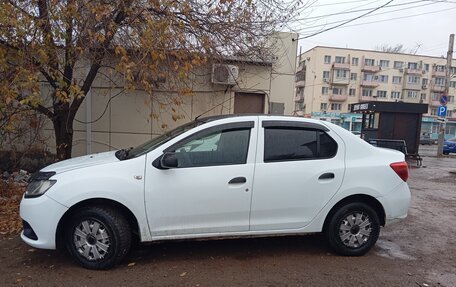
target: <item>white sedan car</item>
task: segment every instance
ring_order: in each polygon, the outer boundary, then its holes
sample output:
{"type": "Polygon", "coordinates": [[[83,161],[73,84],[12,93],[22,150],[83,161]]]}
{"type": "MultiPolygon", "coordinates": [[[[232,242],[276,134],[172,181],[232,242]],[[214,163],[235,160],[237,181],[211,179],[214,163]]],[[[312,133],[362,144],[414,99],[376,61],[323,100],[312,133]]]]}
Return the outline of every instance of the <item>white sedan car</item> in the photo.
{"type": "Polygon", "coordinates": [[[62,246],[84,267],[94,269],[107,269],[121,261],[128,252],[134,235],[142,242],[182,239],[282,235],[324,232],[333,251],[345,255],[364,255],[378,240],[380,226],[406,217],[410,201],[410,193],[407,183],[408,167],[401,152],[374,147],[342,128],[327,122],[293,117],[259,115],[255,116],[224,116],[198,119],[134,148],[79,157],[52,164],[33,175],[21,202],[20,211],[24,226],[21,236],[26,243],[36,248],[53,249],[62,246]]]}

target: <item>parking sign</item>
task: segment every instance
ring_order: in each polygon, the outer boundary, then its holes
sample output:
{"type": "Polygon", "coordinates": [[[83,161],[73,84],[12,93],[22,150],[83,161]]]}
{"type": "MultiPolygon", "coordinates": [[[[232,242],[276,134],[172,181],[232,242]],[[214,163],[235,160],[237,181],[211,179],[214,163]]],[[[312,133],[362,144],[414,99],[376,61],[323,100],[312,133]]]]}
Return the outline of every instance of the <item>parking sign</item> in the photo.
{"type": "Polygon", "coordinates": [[[438,109],[438,114],[437,112],[438,117],[446,117],[447,110],[447,106],[439,106],[438,109]]]}

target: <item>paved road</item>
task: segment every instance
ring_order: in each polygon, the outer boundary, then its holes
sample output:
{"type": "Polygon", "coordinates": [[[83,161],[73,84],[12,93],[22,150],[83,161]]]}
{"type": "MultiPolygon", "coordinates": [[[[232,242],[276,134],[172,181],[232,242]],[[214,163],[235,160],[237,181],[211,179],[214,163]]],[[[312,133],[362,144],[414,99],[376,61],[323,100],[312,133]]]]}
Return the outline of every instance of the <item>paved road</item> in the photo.
{"type": "Polygon", "coordinates": [[[111,271],[90,271],[76,266],[62,252],[37,250],[24,245],[17,237],[0,237],[0,286],[456,286],[456,174],[456,158],[424,157],[423,168],[411,168],[410,186],[412,193],[412,205],[407,219],[400,223],[383,228],[377,246],[365,256],[352,258],[333,255],[328,250],[322,236],[318,235],[204,242],[165,243],[136,248],[123,264],[111,271]]]}

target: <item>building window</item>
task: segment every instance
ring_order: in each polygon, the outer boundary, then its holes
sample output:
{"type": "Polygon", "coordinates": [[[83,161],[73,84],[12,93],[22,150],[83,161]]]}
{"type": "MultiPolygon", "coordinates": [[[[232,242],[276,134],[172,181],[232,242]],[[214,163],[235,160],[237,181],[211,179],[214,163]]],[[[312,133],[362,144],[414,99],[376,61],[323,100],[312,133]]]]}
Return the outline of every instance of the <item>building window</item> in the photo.
{"type": "Polygon", "coordinates": [[[454,103],[454,96],[448,96],[448,102],[450,103],[454,103]]]}
{"type": "Polygon", "coordinates": [[[389,61],[387,60],[380,60],[379,62],[379,66],[383,68],[388,68],[389,66],[389,61]]]}
{"type": "Polygon", "coordinates": [[[388,75],[379,75],[378,78],[379,82],[384,83],[388,83],[388,75]]]}
{"type": "Polygon", "coordinates": [[[428,83],[428,79],[424,78],[422,80],[422,85],[423,87],[427,85],[428,83]]]}
{"type": "Polygon", "coordinates": [[[434,81],[436,86],[445,86],[445,78],[443,77],[435,77],[434,81]]]}
{"type": "Polygon", "coordinates": [[[456,88],[456,81],[451,81],[450,83],[450,87],[455,88],[456,88]]]}
{"type": "Polygon", "coordinates": [[[375,60],[373,59],[365,59],[364,62],[365,66],[375,66],[375,60]]]}
{"type": "Polygon", "coordinates": [[[349,91],[349,96],[355,96],[356,92],[356,89],[352,88],[350,88],[349,91]]]}
{"type": "Polygon", "coordinates": [[[445,115],[449,118],[452,118],[453,116],[453,111],[449,110],[447,110],[447,114],[445,115]]]}
{"type": "Polygon", "coordinates": [[[372,89],[363,89],[362,92],[362,96],[365,97],[372,97],[373,91],[372,89]]]}
{"type": "Polygon", "coordinates": [[[330,72],[328,71],[323,71],[323,79],[327,79],[328,80],[330,76],[330,72]]]}
{"type": "Polygon", "coordinates": [[[378,90],[377,93],[377,97],[384,98],[388,97],[387,96],[387,91],[382,90],[378,90]]]}
{"type": "Polygon", "coordinates": [[[352,80],[356,81],[357,79],[357,73],[351,73],[350,78],[352,80]]]}
{"type": "Polygon", "coordinates": [[[429,64],[424,64],[424,69],[425,71],[429,71],[429,64]]]}
{"type": "Polygon", "coordinates": [[[342,110],[341,109],[341,104],[339,103],[331,103],[331,110],[338,111],[342,110]]]}
{"type": "Polygon", "coordinates": [[[397,69],[402,69],[404,65],[404,62],[400,61],[394,61],[394,68],[397,69]]]}
{"type": "Polygon", "coordinates": [[[364,73],[364,75],[363,80],[366,81],[373,81],[374,79],[374,75],[372,74],[364,73]]]}
{"type": "Polygon", "coordinates": [[[326,64],[330,64],[331,62],[331,56],[329,55],[325,55],[324,58],[324,63],[326,64]]]}
{"type": "Polygon", "coordinates": [[[349,72],[348,70],[340,69],[336,69],[335,71],[334,69],[335,74],[335,78],[340,79],[347,79],[348,72],[349,72]]]}
{"type": "Polygon", "coordinates": [[[440,97],[440,93],[438,93],[432,92],[431,95],[431,100],[434,101],[439,101],[440,97]]]}
{"type": "Polygon", "coordinates": [[[419,92],[415,91],[408,90],[407,93],[407,97],[410,98],[417,98],[418,94],[418,93],[419,92]]]}
{"type": "Polygon", "coordinates": [[[322,94],[324,95],[328,94],[329,90],[329,88],[327,87],[322,87],[322,94]]]}
{"type": "Polygon", "coordinates": [[[345,57],[337,56],[335,58],[335,62],[338,63],[345,63],[345,57]]]}
{"type": "Polygon", "coordinates": [[[393,76],[392,81],[393,84],[400,84],[401,82],[402,77],[398,76],[393,76]]]}
{"type": "Polygon", "coordinates": [[[420,77],[418,76],[408,76],[408,83],[411,84],[419,84],[420,81],[420,77]]]}
{"type": "Polygon", "coordinates": [[[343,90],[342,88],[333,88],[332,91],[333,94],[336,95],[342,95],[344,91],[343,90]]]}
{"type": "Polygon", "coordinates": [[[326,111],[327,109],[327,103],[321,103],[320,106],[320,110],[322,111],[326,111]]]}
{"type": "Polygon", "coordinates": [[[445,72],[446,68],[445,70],[445,65],[435,65],[434,67],[434,71],[443,72],[445,72]]]}
{"type": "Polygon", "coordinates": [[[353,57],[352,60],[352,65],[357,66],[358,66],[359,60],[359,58],[355,57],[353,57]]]}
{"type": "Polygon", "coordinates": [[[421,93],[421,97],[420,98],[421,100],[425,100],[426,98],[426,94],[425,93],[421,93]]]}
{"type": "Polygon", "coordinates": [[[436,116],[437,114],[437,109],[435,108],[431,108],[431,116],[436,116]]]}
{"type": "Polygon", "coordinates": [[[418,69],[418,63],[414,62],[409,62],[408,64],[408,68],[411,69],[416,69],[414,70],[418,69]]]}
{"type": "Polygon", "coordinates": [[[400,92],[395,91],[391,92],[391,99],[400,99],[401,97],[401,92],[400,92]]]}

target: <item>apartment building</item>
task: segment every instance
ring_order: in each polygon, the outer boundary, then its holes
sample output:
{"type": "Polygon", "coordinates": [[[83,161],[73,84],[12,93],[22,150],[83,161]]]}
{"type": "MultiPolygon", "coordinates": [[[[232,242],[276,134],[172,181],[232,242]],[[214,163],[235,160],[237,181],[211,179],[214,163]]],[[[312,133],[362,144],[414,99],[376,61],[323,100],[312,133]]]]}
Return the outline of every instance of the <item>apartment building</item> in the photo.
{"type": "MultiPolygon", "coordinates": [[[[439,100],[445,89],[446,75],[446,58],[421,55],[405,54],[353,49],[317,46],[299,55],[296,79],[295,114],[303,116],[327,120],[341,125],[350,130],[360,130],[361,115],[349,113],[351,104],[367,101],[383,101],[417,103],[425,103],[429,105],[428,113],[424,115],[423,120],[422,130],[432,133],[435,138],[438,132],[437,111],[439,104],[439,100]]],[[[456,61],[453,61],[450,71],[451,78],[448,98],[447,125],[446,131],[447,137],[456,135],[456,61]]]]}

